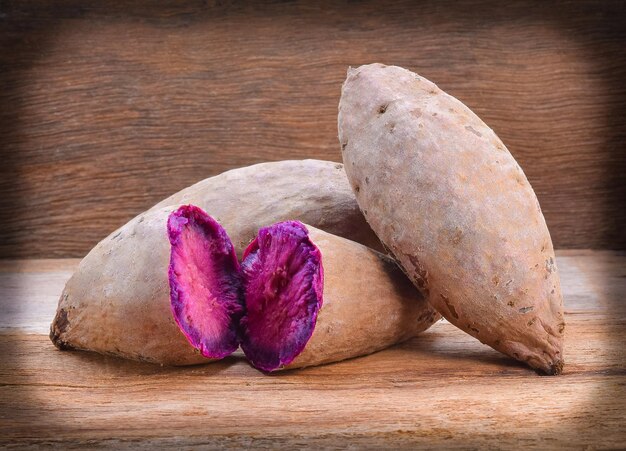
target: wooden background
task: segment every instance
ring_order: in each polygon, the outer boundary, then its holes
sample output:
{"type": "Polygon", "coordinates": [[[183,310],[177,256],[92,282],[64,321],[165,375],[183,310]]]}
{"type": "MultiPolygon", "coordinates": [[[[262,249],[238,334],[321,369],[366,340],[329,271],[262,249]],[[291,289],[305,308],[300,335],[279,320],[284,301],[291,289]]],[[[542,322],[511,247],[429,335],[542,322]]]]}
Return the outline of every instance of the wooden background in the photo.
{"type": "Polygon", "coordinates": [[[625,248],[626,148],[626,5],[620,1],[521,2],[439,1],[376,2],[187,2],[3,1],[0,6],[0,257],[81,257],[105,235],[162,198],[194,182],[227,169],[262,161],[309,157],[340,160],[335,121],[340,90],[347,66],[379,61],[404,66],[422,74],[471,107],[499,134],[526,172],[537,192],[557,248],[625,248]]]}

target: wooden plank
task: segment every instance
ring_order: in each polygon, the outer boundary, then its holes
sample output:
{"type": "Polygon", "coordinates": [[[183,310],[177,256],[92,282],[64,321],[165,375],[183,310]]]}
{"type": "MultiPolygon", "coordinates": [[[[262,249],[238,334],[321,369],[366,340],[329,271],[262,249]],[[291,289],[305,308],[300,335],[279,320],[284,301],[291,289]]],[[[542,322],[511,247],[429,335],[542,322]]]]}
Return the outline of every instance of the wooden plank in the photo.
{"type": "Polygon", "coordinates": [[[0,285],[2,292],[0,323],[0,331],[18,331],[46,335],[49,330],[51,320],[54,316],[59,297],[66,282],[78,265],[80,259],[48,259],[46,260],[0,260],[0,285]]]}
{"type": "Polygon", "coordinates": [[[0,265],[0,306],[3,312],[13,305],[23,306],[13,318],[0,324],[0,355],[4,356],[0,372],[0,445],[151,449],[155,447],[206,448],[240,447],[335,448],[351,446],[368,449],[427,448],[465,449],[472,448],[547,449],[560,448],[621,449],[626,442],[624,341],[626,277],[626,254],[606,251],[563,251],[556,254],[566,302],[566,371],[561,377],[542,377],[485,346],[443,321],[422,335],[406,343],[372,355],[334,364],[268,376],[251,368],[238,356],[213,364],[183,368],[168,368],[81,352],[56,351],[45,335],[47,329],[34,324],[46,321],[65,280],[76,266],[77,260],[2,261],[0,265]]]}
{"type": "Polygon", "coordinates": [[[261,161],[309,157],[340,160],[336,121],[339,91],[347,66],[378,61],[397,64],[416,70],[468,104],[500,135],[526,172],[536,190],[557,247],[625,248],[626,196],[626,121],[626,59],[622,58],[626,39],[626,8],[623,1],[509,2],[479,1],[303,2],[126,2],[64,1],[51,3],[37,1],[5,2],[0,7],[0,158],[0,257],[81,257],[104,236],[162,198],[194,182],[227,169],[261,161]]]}

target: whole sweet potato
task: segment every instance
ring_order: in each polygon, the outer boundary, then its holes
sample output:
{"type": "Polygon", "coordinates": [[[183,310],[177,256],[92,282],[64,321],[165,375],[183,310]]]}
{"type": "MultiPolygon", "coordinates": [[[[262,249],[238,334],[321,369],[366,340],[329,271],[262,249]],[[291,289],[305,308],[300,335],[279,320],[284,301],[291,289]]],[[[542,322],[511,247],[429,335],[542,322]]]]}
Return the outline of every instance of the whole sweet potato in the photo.
{"type": "Polygon", "coordinates": [[[349,70],[342,90],[338,121],[340,143],[347,174],[363,213],[378,236],[437,310],[452,323],[490,346],[547,374],[559,374],[563,367],[563,306],[560,285],[551,238],[534,192],[520,167],[495,133],[462,103],[422,77],[400,67],[372,64],[349,70]]]}
{"type": "Polygon", "coordinates": [[[254,237],[260,227],[279,221],[291,219],[301,220],[328,231],[370,245],[376,245],[377,239],[363,218],[349,186],[341,164],[312,160],[266,163],[229,171],[196,184],[167,199],[145,213],[141,214],[100,242],[81,262],[77,270],[67,283],[60,299],[56,316],[51,326],[50,340],[59,348],[88,350],[130,358],[166,364],[181,365],[205,362],[206,358],[192,347],[178,328],[170,311],[168,268],[170,252],[167,230],[167,216],[182,203],[193,203],[204,209],[228,231],[238,256],[254,237]]]}
{"type": "Polygon", "coordinates": [[[262,228],[258,236],[245,251],[242,267],[246,312],[241,322],[242,349],[255,367],[265,371],[296,368],[333,362],[374,352],[410,338],[429,327],[439,318],[438,314],[419,294],[392,259],[360,244],[293,221],[289,221],[262,228]]]}
{"type": "Polygon", "coordinates": [[[185,204],[192,204],[206,211],[225,227],[233,241],[238,257],[255,236],[260,228],[276,222],[288,220],[300,220],[328,232],[360,243],[377,250],[383,250],[380,242],[366,221],[358,207],[345,173],[342,163],[309,159],[305,160],[290,160],[257,164],[228,171],[214,177],[208,178],[180,191],[155,205],[151,211],[167,206],[174,207],[185,204]]]}

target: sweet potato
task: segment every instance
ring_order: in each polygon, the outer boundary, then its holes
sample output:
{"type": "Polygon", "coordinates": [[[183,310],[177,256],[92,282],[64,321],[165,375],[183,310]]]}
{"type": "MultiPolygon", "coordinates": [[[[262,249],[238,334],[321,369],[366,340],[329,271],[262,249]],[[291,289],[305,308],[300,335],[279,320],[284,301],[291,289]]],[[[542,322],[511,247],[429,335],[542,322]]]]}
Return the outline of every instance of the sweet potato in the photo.
{"type": "Polygon", "coordinates": [[[167,225],[169,240],[171,245],[169,271],[168,271],[172,312],[179,327],[188,340],[203,356],[213,359],[220,359],[233,353],[239,347],[238,328],[243,309],[243,301],[240,268],[232,243],[225,230],[212,218],[199,208],[191,205],[185,205],[170,214],[167,225]]]}
{"type": "Polygon", "coordinates": [[[360,211],[349,184],[342,163],[309,159],[305,160],[291,160],[263,163],[231,170],[199,182],[180,191],[155,205],[151,210],[156,210],[166,206],[175,207],[185,204],[192,204],[206,211],[226,227],[239,257],[260,228],[276,222],[288,220],[300,220],[328,232],[360,243],[379,251],[384,250],[375,234],[371,229],[360,211]]]}
{"type": "Polygon", "coordinates": [[[302,367],[337,361],[370,353],[407,339],[426,329],[440,317],[422,297],[391,259],[364,246],[294,221],[289,221],[262,228],[258,236],[245,251],[242,266],[246,312],[241,322],[242,349],[255,367],[265,371],[302,367]]]}
{"type": "Polygon", "coordinates": [[[81,349],[165,364],[181,365],[205,362],[206,358],[190,346],[171,315],[167,272],[170,250],[166,226],[168,215],[182,203],[193,203],[207,211],[227,230],[238,256],[254,237],[260,227],[282,220],[297,219],[342,236],[374,246],[378,240],[363,218],[349,186],[341,164],[313,160],[266,163],[230,171],[203,181],[167,199],[145,213],[141,214],[103,240],[83,259],[75,273],[67,283],[60,299],[56,316],[52,323],[50,337],[54,344],[61,349],[81,349]]]}
{"type": "Polygon", "coordinates": [[[462,103],[422,77],[400,67],[372,64],[349,70],[341,95],[338,122],[340,143],[347,174],[363,213],[378,236],[437,310],[452,323],[490,346],[547,374],[559,374],[563,367],[563,304],[552,242],[536,196],[521,168],[496,134],[462,103]]]}

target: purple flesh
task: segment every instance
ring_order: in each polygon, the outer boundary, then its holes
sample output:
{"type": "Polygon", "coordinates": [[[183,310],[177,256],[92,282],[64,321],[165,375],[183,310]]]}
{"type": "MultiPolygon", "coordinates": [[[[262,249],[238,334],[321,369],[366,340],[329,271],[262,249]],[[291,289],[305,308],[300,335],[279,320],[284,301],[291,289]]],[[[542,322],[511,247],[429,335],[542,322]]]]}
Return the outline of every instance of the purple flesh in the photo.
{"type": "Polygon", "coordinates": [[[221,225],[199,208],[191,205],[186,205],[171,213],[167,225],[171,249],[169,271],[170,297],[172,312],[177,324],[190,343],[201,352],[203,356],[216,359],[223,358],[236,350],[238,346],[237,326],[243,312],[241,280],[239,264],[232,243],[221,225]]]}
{"type": "Polygon", "coordinates": [[[241,346],[246,356],[256,368],[269,372],[289,364],[301,353],[314,331],[318,312],[322,304],[323,280],[323,271],[320,251],[310,240],[305,225],[295,221],[286,221],[261,229],[257,237],[244,252],[242,267],[246,312],[241,321],[241,346]]]}

